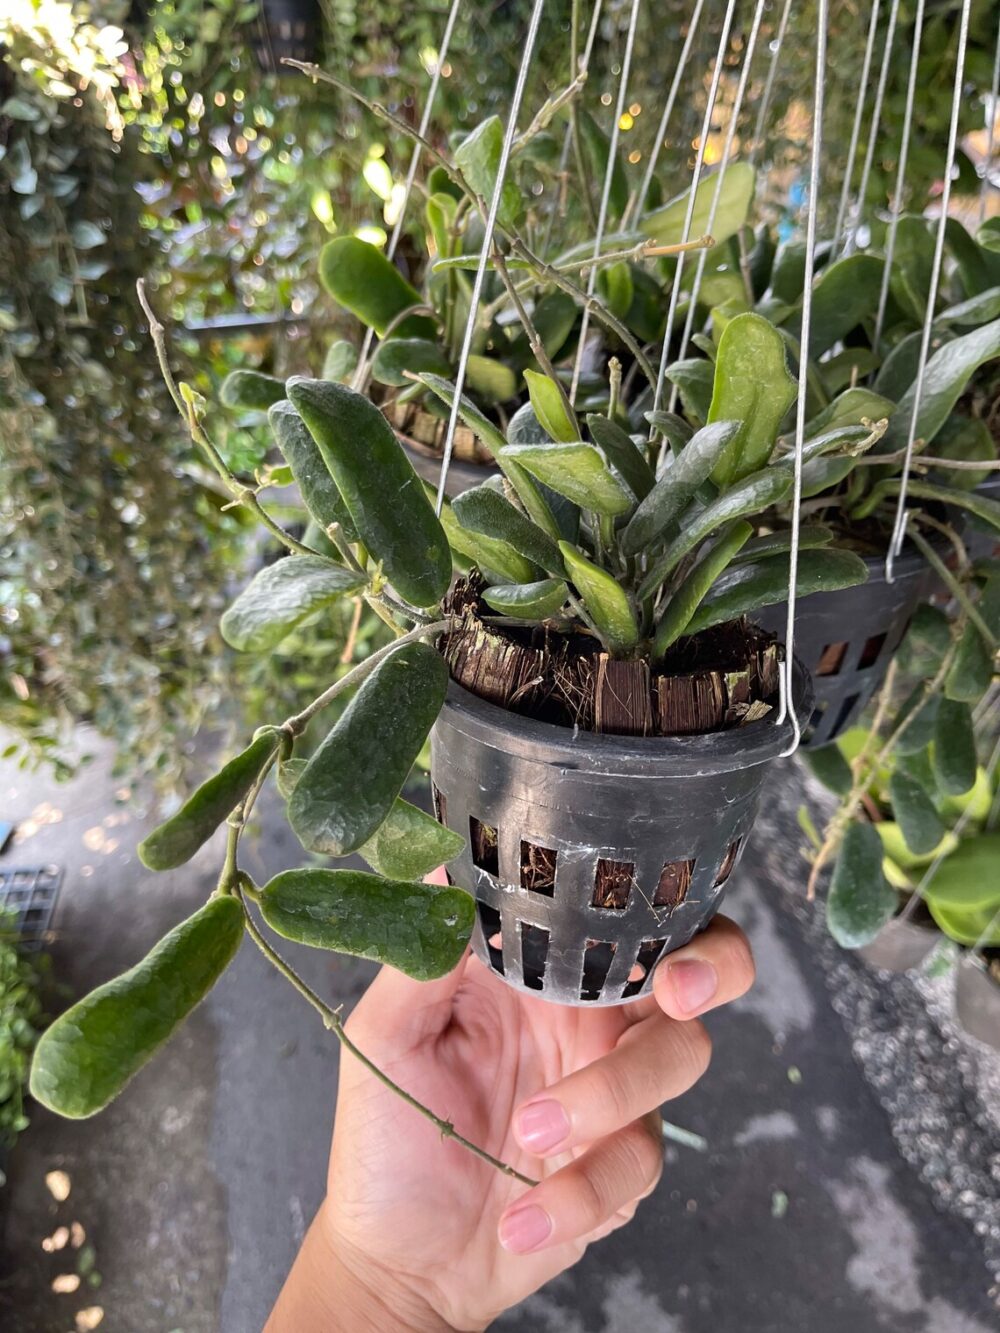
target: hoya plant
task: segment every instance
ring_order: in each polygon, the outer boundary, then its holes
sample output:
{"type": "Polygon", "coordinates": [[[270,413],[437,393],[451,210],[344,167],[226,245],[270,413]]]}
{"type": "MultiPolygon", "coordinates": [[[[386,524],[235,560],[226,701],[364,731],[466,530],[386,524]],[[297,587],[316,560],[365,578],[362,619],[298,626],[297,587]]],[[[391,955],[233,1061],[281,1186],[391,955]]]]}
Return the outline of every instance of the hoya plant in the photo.
{"type": "MultiPolygon", "coordinates": [[[[654,434],[630,432],[616,365],[610,368],[607,413],[577,416],[560,386],[546,376],[527,377],[528,406],[508,438],[466,397],[458,404],[463,420],[489,445],[502,474],[437,512],[383,413],[368,397],[334,380],[292,378],[269,411],[275,439],[316,523],[332,545],[316,550],[286,535],[256,500],[260,515],[290,551],[258,573],[225,613],[221,633],[236,650],[266,655],[289,634],[322,620],[342,599],[363,599],[393,627],[395,637],[293,715],[266,726],[140,845],[141,861],[154,871],[182,867],[223,824],[227,845],[216,888],[205,906],[163,938],[135,968],[91,993],[55,1022],[40,1042],[32,1070],[33,1095],[63,1115],[87,1116],[101,1109],[148,1059],[221,976],[246,934],[318,1010],[327,1026],[347,1044],[339,1015],[310,991],[275,950],[273,936],[386,962],[418,978],[438,977],[456,965],[470,940],[475,914],[470,886],[425,884],[420,877],[457,857],[464,839],[400,797],[404,782],[445,700],[450,670],[441,651],[462,631],[470,598],[480,619],[514,635],[536,625],[555,655],[559,643],[579,645],[596,662],[638,662],[676,674],[698,661],[707,632],[725,626],[738,644],[755,637],[743,616],[788,594],[788,541],[754,535],[758,518],[788,495],[794,479],[791,456],[776,447],[779,425],[795,395],[781,336],[763,317],[750,313],[736,322],[714,365],[713,403],[707,424],[653,417],[654,434]],[[358,853],[371,872],[310,861],[257,886],[240,860],[241,837],[265,783],[274,780],[286,801],[288,821],[306,853],[336,860],[358,853]],[[350,703],[318,744],[305,740],[308,725],[349,690],[350,703]],[[453,585],[456,563],[469,574],[459,591],[453,585]]],[[[800,553],[798,594],[843,587],[866,577],[862,560],[828,542],[800,553]]],[[[809,442],[806,458],[835,456],[869,447],[877,433],[865,426],[833,429],[809,442]]],[[[196,443],[212,458],[205,402],[171,378],[169,386],[196,443]]],[[[450,381],[421,370],[417,381],[447,404],[455,393],[450,381]]],[[[152,326],[169,377],[162,327],[152,326]]],[[[748,720],[746,705],[733,712],[732,725],[748,720]]]]}

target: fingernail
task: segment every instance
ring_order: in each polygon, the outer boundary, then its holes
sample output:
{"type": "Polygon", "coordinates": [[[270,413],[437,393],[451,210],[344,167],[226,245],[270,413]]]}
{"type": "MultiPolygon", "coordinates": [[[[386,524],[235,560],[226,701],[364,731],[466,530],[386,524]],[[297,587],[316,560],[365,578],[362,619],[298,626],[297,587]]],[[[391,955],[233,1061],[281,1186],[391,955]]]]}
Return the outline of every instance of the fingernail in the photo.
{"type": "Polygon", "coordinates": [[[683,1013],[693,1013],[705,1005],[715,995],[718,988],[718,978],[715,970],[709,963],[699,960],[679,960],[668,965],[668,976],[679,1007],[683,1013]]]}
{"type": "Polygon", "coordinates": [[[504,1248],[511,1252],[519,1254],[529,1253],[542,1245],[552,1233],[552,1223],[547,1213],[541,1208],[535,1205],[528,1205],[504,1216],[499,1225],[499,1239],[504,1248]]]}
{"type": "Polygon", "coordinates": [[[537,1152],[545,1152],[555,1147],[566,1138],[570,1130],[570,1123],[566,1112],[560,1103],[550,1098],[529,1104],[520,1110],[515,1117],[515,1134],[522,1146],[537,1152]]]}

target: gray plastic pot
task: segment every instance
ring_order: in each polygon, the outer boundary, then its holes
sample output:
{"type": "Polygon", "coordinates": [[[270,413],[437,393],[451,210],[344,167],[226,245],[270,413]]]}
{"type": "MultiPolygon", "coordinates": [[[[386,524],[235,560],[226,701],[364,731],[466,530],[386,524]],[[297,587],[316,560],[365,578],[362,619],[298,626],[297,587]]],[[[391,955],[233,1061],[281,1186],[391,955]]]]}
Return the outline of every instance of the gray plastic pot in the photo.
{"type": "Polygon", "coordinates": [[[965,952],[960,960],[956,972],[955,1009],[959,1023],[966,1032],[996,1050],[1000,1051],[1000,985],[987,971],[982,958],[965,952]]]}
{"type": "MultiPolygon", "coordinates": [[[[792,740],[791,721],[777,725],[772,716],[742,728],[706,735],[640,738],[592,734],[521,717],[482,700],[453,683],[432,734],[431,771],[438,818],[466,839],[465,851],[448,866],[453,879],[477,896],[477,920],[472,943],[477,956],[514,987],[568,1005],[617,1005],[646,995],[657,959],[686,943],[712,920],[753,824],[770,764],[792,740]]],[[[799,719],[807,718],[812,696],[806,673],[796,664],[794,700],[799,719]]]]}
{"type": "Polygon", "coordinates": [[[940,940],[941,936],[932,921],[897,916],[888,922],[871,942],[855,951],[868,965],[896,973],[902,973],[920,965],[940,940]]]}
{"type": "MultiPolygon", "coordinates": [[[[803,745],[812,749],[830,743],[854,724],[880,684],[916,608],[933,585],[933,572],[914,548],[906,547],[895,563],[893,583],[885,582],[884,556],[866,558],[870,579],[864,584],[834,592],[815,593],[797,601],[794,646],[795,653],[812,675],[815,694],[814,708],[803,738],[803,745]]],[[[784,643],[788,607],[784,603],[758,611],[752,618],[784,643]]]]}

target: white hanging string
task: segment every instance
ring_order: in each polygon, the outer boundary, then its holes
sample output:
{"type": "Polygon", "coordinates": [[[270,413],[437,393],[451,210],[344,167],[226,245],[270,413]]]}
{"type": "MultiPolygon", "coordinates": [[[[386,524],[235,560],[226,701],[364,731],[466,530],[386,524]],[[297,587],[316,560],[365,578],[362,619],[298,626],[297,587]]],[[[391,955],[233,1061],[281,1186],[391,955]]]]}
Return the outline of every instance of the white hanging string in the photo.
{"type": "MultiPolygon", "coordinates": [[[[933,322],[943,260],[944,246],[957,144],[959,114],[961,109],[965,62],[971,5],[971,0],[963,0],[960,18],[948,143],[934,253],[915,382],[914,399],[910,417],[907,442],[901,474],[895,521],[885,564],[885,578],[888,583],[893,582],[893,564],[902,549],[905,536],[907,491],[923,391],[923,382],[930,349],[933,322]]],[[[890,260],[886,258],[887,271],[890,260]]]]}
{"type": "Polygon", "coordinates": [[[857,232],[866,204],[869,181],[880,130],[883,105],[893,53],[899,8],[899,0],[892,0],[885,37],[885,41],[863,165],[844,254],[851,253],[856,242],[857,232]]]}
{"type": "Polygon", "coordinates": [[[630,200],[622,221],[623,228],[627,227],[634,212],[640,215],[644,210],[660,154],[665,144],[666,134],[673,111],[682,79],[688,65],[705,0],[696,0],[668,94],[660,119],[639,190],[630,200]]]}
{"type": "MultiPolygon", "coordinates": [[[[681,236],[681,244],[689,241],[703,165],[728,44],[736,0],[729,0],[720,37],[697,149],[694,168],[681,236]]],[[[680,293],[685,257],[683,250],[677,257],[670,297],[654,396],[653,409],[657,410],[661,406],[671,338],[680,293]]],[[[671,396],[671,411],[676,403],[676,385],[671,396]]],[[[660,455],[661,466],[665,455],[666,441],[664,439],[660,455]]],[[[651,428],[650,441],[655,437],[655,428],[651,428]]]]}
{"type": "MultiPolygon", "coordinates": [[[[720,202],[754,56],[766,0],[757,0],[750,33],[747,40],[741,72],[733,104],[718,170],[714,179],[715,186],[705,227],[706,234],[712,235],[720,202]]],[[[699,254],[677,358],[684,360],[693,330],[697,304],[708,256],[708,250],[701,250],[699,254]]]]}
{"type": "MultiPolygon", "coordinates": [[[[453,32],[462,0],[452,0],[434,67],[418,131],[421,140],[426,138],[453,32]]],[[[400,240],[423,148],[422,142],[416,142],[413,147],[397,216],[386,251],[388,260],[393,261],[400,240]]],[[[374,336],[374,329],[368,327],[359,356],[358,368],[353,387],[361,390],[367,377],[366,364],[374,336]]]]}
{"type": "Polygon", "coordinates": [[[988,113],[989,119],[982,181],[980,187],[980,195],[978,213],[978,220],[981,225],[985,218],[988,192],[990,187],[990,174],[993,163],[996,123],[998,112],[998,99],[1000,99],[1000,23],[998,23],[997,41],[995,49],[990,99],[988,105],[988,113]]]}
{"type": "Polygon", "coordinates": [[[909,149],[924,13],[924,0],[917,0],[910,67],[896,178],[885,250],[885,261],[872,347],[877,350],[883,327],[899,218],[901,214],[909,149]]]}
{"type": "Polygon", "coordinates": [[[785,0],[776,33],[770,44],[771,57],[763,91],[762,92],[749,160],[755,167],[764,144],[764,128],[770,108],[779,60],[782,52],[791,10],[791,0],[785,0]]]}
{"type": "Polygon", "coordinates": [[[872,8],[856,101],[856,106],[846,159],[843,183],[836,216],[831,248],[831,257],[836,255],[845,219],[861,126],[866,100],[866,96],[880,12],[881,0],[873,0],[872,8]]]}
{"type": "Polygon", "coordinates": [[[447,476],[451,461],[464,386],[486,270],[490,255],[519,116],[545,0],[534,0],[530,21],[513,95],[485,225],[481,251],[476,271],[455,381],[454,400],[450,411],[444,444],[435,510],[439,516],[444,505],[447,476]]]}
{"type": "Polygon", "coordinates": [[[597,260],[601,253],[607,222],[609,203],[617,158],[620,124],[624,111],[640,5],[640,0],[632,0],[632,4],[613,120],[592,253],[593,264],[589,267],[586,288],[587,301],[583,309],[576,353],[574,360],[570,393],[570,403],[575,406],[590,317],[590,303],[595,294],[598,271],[597,260]]]}
{"type": "Polygon", "coordinates": [[[794,469],[784,661],[779,676],[779,708],[777,722],[780,726],[788,716],[792,723],[793,735],[791,742],[782,752],[783,758],[793,754],[798,747],[801,737],[801,728],[794,704],[794,639],[802,489],[803,445],[805,432],[817,220],[823,139],[823,124],[827,54],[828,0],[819,0],[817,7],[817,24],[810,172],[808,191],[802,312],[796,409],[794,469]]]}

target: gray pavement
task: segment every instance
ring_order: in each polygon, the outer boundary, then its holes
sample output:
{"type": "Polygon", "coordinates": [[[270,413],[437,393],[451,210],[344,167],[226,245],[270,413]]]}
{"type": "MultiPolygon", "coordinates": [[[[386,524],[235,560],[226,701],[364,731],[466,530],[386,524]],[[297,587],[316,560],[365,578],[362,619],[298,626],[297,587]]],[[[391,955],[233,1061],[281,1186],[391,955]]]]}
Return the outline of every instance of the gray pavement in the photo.
{"type": "MultiPolygon", "coordinates": [[[[716,1047],[712,1067],[698,1088],[664,1110],[670,1122],[704,1138],[704,1150],[668,1141],[664,1180],[630,1227],[592,1248],[578,1267],[498,1322],[497,1329],[553,1333],[980,1333],[997,1327],[995,1269],[1000,1251],[1000,1107],[986,1105],[998,1073],[995,1058],[965,1042],[949,1024],[941,983],[874,977],[836,951],[795,898],[802,878],[793,810],[804,788],[801,771],[789,765],[771,787],[765,820],[732,882],[729,910],[749,929],[760,976],[753,994],[709,1021],[716,1047]]],[[[250,1333],[259,1330],[323,1188],[338,1057],[331,1040],[284,982],[247,946],[232,969],[178,1037],[106,1113],[88,1122],[66,1123],[38,1109],[9,1166],[9,1183],[0,1193],[0,1327],[7,1333],[67,1333],[80,1310],[100,1306],[107,1333],[250,1333]],[[54,1292],[53,1279],[73,1273],[80,1251],[43,1249],[42,1241],[75,1221],[84,1228],[101,1285],[54,1292]],[[66,1172],[72,1192],[58,1203],[45,1183],[50,1171],[66,1172]]],[[[214,844],[181,870],[154,877],[139,865],[133,849],[150,821],[101,760],[64,788],[0,764],[0,814],[21,821],[22,839],[6,856],[7,863],[57,862],[67,871],[52,945],[59,973],[77,992],[119,971],[206,896],[219,860],[214,844]]],[[[324,996],[351,1003],[372,974],[366,965],[298,949],[295,961],[324,996]]],[[[258,877],[296,862],[299,856],[272,800],[265,805],[255,851],[258,877]]]]}

